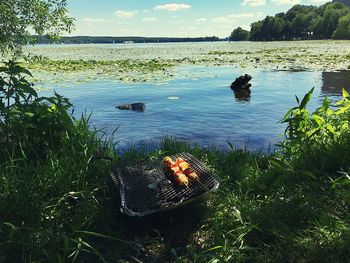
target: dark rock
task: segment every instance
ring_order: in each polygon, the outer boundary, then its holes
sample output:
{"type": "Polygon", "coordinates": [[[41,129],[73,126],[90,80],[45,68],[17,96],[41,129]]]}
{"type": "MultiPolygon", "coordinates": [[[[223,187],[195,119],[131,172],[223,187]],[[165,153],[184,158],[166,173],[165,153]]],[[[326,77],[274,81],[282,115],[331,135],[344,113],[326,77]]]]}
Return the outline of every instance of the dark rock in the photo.
{"type": "Polygon", "coordinates": [[[121,110],[130,110],[134,111],[143,112],[145,111],[146,105],[143,103],[134,103],[130,104],[123,104],[115,107],[121,110]]]}
{"type": "Polygon", "coordinates": [[[231,85],[231,89],[234,91],[244,89],[249,89],[251,86],[250,82],[249,84],[248,82],[253,78],[250,75],[246,74],[236,78],[236,79],[231,85]]]}
{"type": "Polygon", "coordinates": [[[133,111],[135,111],[144,112],[146,107],[147,106],[143,103],[134,103],[130,105],[132,106],[131,107],[133,111]]]}

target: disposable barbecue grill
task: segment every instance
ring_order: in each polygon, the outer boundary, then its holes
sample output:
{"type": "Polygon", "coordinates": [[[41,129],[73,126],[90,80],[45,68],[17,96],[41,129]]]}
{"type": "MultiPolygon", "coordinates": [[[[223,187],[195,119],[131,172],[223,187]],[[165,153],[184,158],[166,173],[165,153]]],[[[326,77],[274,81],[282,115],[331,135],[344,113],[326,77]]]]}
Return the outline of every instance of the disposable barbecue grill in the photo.
{"type": "Polygon", "coordinates": [[[191,169],[197,173],[200,181],[192,181],[188,187],[179,185],[173,181],[172,175],[168,171],[162,164],[155,166],[125,167],[117,169],[111,176],[117,187],[119,187],[121,199],[121,212],[131,216],[144,216],[153,213],[174,208],[188,203],[197,199],[210,192],[214,191],[218,188],[219,184],[217,179],[204,164],[188,153],[182,153],[177,155],[169,156],[174,160],[177,158],[182,158],[190,164],[191,169]]]}

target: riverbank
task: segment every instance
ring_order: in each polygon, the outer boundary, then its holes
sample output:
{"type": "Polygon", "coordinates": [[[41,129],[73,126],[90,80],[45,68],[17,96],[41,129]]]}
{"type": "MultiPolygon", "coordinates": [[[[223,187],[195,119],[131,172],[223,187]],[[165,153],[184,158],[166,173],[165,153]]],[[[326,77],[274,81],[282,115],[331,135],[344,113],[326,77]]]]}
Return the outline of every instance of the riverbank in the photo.
{"type": "Polygon", "coordinates": [[[0,211],[7,211],[0,216],[0,258],[5,262],[61,260],[114,262],[119,260],[153,262],[229,262],[279,262],[283,261],[294,262],[312,261],[319,262],[346,262],[350,255],[349,178],[350,149],[349,118],[349,96],[345,91],[343,99],[335,109],[325,100],[321,108],[310,115],[305,109],[309,96],[305,97],[295,109],[285,116],[285,120],[288,124],[287,137],[283,144],[283,152],[267,155],[232,149],[225,152],[212,148],[191,147],[185,143],[165,139],[159,149],[149,151],[130,149],[121,156],[115,154],[109,140],[103,142],[89,128],[88,123],[82,119],[75,124],[75,128],[60,139],[60,147],[48,152],[38,163],[20,155],[2,161],[0,170],[1,188],[0,211]],[[164,156],[179,152],[189,152],[207,164],[222,182],[219,191],[210,195],[207,200],[165,213],[139,219],[126,217],[120,213],[118,195],[109,180],[109,171],[118,166],[146,161],[159,162],[164,156]]]}

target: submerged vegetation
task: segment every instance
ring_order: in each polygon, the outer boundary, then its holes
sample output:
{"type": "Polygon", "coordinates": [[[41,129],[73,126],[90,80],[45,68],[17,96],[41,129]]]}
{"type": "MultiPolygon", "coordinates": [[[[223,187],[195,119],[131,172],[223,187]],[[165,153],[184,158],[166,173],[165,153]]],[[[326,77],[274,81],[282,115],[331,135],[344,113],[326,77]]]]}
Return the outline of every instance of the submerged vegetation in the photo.
{"type": "Polygon", "coordinates": [[[284,262],[345,262],[350,256],[350,198],[349,194],[350,186],[350,96],[343,90],[343,99],[334,103],[325,98],[320,108],[311,113],[307,109],[307,104],[312,94],[312,90],[301,100],[297,99],[298,105],[287,112],[282,121],[287,124],[286,139],[281,143],[282,151],[268,155],[237,150],[231,144],[231,150],[225,152],[212,148],[191,147],[184,143],[165,138],[159,150],[130,149],[118,157],[111,142],[89,127],[88,118],[74,119],[69,114],[71,103],[57,94],[51,98],[39,98],[30,83],[26,79],[31,73],[12,61],[1,68],[2,92],[14,102],[8,105],[4,100],[1,105],[0,205],[0,260],[6,262],[82,262],[87,261],[112,262],[119,260],[154,262],[284,262]],[[141,162],[159,162],[164,156],[180,152],[189,152],[206,163],[221,180],[220,190],[204,201],[171,211],[139,219],[123,216],[119,211],[118,193],[109,179],[109,172],[119,165],[134,164],[141,162]]]}
{"type": "MultiPolygon", "coordinates": [[[[23,64],[27,68],[36,72],[42,72],[53,75],[52,77],[57,80],[62,75],[66,76],[72,73],[77,73],[79,76],[88,75],[85,81],[95,78],[116,78],[116,79],[124,82],[149,81],[155,81],[163,79],[168,79],[172,76],[170,69],[175,65],[170,62],[155,59],[143,60],[132,60],[128,59],[120,60],[85,60],[81,59],[75,60],[52,60],[45,57],[35,56],[26,60],[23,64]]],[[[69,78],[67,81],[71,81],[69,78]]]]}
{"type": "MultiPolygon", "coordinates": [[[[345,70],[349,68],[350,46],[347,41],[300,41],[296,42],[266,42],[258,44],[254,42],[240,43],[198,43],[178,45],[135,45],[127,47],[123,45],[108,45],[68,46],[34,47],[26,48],[27,60],[24,65],[32,70],[36,78],[36,82],[43,82],[47,84],[61,82],[88,81],[94,79],[109,78],[124,82],[140,81],[157,83],[183,77],[183,73],[179,68],[183,66],[229,66],[249,70],[257,68],[261,70],[304,70],[327,71],[345,70]]],[[[186,74],[200,74],[199,70],[186,74]]]]}

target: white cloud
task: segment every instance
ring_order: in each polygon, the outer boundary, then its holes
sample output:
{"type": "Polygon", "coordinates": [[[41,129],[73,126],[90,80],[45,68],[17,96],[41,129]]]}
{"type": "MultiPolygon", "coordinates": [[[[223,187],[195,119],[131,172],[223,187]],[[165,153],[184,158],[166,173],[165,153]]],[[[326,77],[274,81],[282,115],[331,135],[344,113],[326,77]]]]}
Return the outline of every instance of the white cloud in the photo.
{"type": "Polygon", "coordinates": [[[266,4],[266,0],[244,0],[241,5],[245,6],[249,6],[253,7],[265,5],[266,4]]]}
{"type": "Polygon", "coordinates": [[[158,10],[173,11],[178,11],[191,8],[191,5],[186,4],[182,4],[172,3],[173,4],[158,5],[153,8],[154,10],[158,10]]]}
{"type": "Polygon", "coordinates": [[[312,0],[310,1],[314,4],[323,4],[327,2],[329,2],[329,0],[312,0]]]}
{"type": "Polygon", "coordinates": [[[146,17],[148,18],[143,18],[142,21],[145,22],[156,22],[159,20],[157,18],[153,17],[146,17]]]}
{"type": "Polygon", "coordinates": [[[301,2],[301,0],[271,0],[271,2],[277,5],[291,5],[300,4],[301,2]]]}
{"type": "Polygon", "coordinates": [[[205,17],[196,19],[196,22],[199,23],[206,22],[207,20],[207,18],[203,18],[205,17]]]}
{"type": "Polygon", "coordinates": [[[240,14],[233,14],[229,15],[229,17],[236,18],[253,18],[255,15],[252,13],[244,13],[240,14]]]}
{"type": "Polygon", "coordinates": [[[257,18],[262,18],[264,15],[264,13],[262,12],[257,12],[256,15],[257,18]]]}
{"type": "Polygon", "coordinates": [[[135,14],[135,12],[133,11],[127,11],[119,10],[113,13],[119,18],[130,18],[134,16],[135,14]]]}

